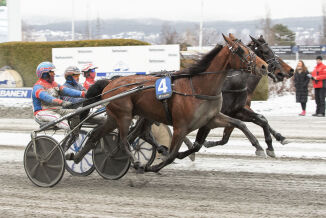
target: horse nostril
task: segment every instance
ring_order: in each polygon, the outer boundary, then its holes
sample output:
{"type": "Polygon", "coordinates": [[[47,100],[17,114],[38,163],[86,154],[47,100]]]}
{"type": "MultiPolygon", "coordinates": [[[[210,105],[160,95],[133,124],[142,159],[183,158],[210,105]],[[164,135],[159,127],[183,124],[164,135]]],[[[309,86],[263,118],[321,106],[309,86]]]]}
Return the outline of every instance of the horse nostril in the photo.
{"type": "Polygon", "coordinates": [[[290,71],[290,73],[294,74],[292,73],[294,73],[294,69],[291,68],[290,71]]]}
{"type": "Polygon", "coordinates": [[[263,64],[261,68],[264,70],[266,70],[266,66],[264,65],[263,64]]]}

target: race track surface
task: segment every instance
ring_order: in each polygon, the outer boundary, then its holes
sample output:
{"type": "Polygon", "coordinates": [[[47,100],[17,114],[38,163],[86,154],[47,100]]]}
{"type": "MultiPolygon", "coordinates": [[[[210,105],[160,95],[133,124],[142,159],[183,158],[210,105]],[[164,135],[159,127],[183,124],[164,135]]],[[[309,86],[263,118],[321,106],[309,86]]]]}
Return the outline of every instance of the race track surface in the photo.
{"type": "MultiPolygon", "coordinates": [[[[194,167],[185,169],[179,164],[173,164],[167,168],[162,170],[161,174],[149,173],[139,175],[130,170],[125,177],[116,181],[105,180],[95,172],[87,177],[75,177],[66,172],[59,184],[52,188],[38,188],[28,180],[24,170],[22,160],[2,161],[0,171],[0,211],[1,217],[90,217],[225,217],[326,217],[326,176],[325,172],[320,175],[312,175],[298,174],[295,170],[283,173],[270,173],[240,172],[217,170],[202,171],[194,167]]],[[[313,164],[326,164],[326,160],[281,159],[265,159],[265,164],[272,167],[276,162],[300,162],[304,165],[313,164]]],[[[252,164],[258,163],[256,157],[247,157],[229,156],[228,158],[222,157],[224,164],[226,168],[234,162],[248,161],[252,164]]],[[[196,162],[218,161],[218,156],[214,157],[197,156],[196,162]]],[[[23,151],[19,149],[2,149],[4,153],[16,152],[21,154],[23,151]]]]}

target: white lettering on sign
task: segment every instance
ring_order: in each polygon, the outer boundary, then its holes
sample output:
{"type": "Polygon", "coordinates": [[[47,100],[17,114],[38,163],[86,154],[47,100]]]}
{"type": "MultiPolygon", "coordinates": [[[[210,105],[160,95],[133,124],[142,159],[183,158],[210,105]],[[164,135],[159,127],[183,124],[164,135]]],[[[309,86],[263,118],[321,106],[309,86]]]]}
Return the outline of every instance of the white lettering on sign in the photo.
{"type": "Polygon", "coordinates": [[[28,94],[28,91],[18,90],[0,90],[0,97],[20,97],[24,98],[24,97],[26,98],[28,94]]]}
{"type": "Polygon", "coordinates": [[[168,89],[167,85],[166,84],[166,80],[164,79],[162,79],[158,87],[158,91],[163,91],[161,92],[166,93],[168,89]]]}

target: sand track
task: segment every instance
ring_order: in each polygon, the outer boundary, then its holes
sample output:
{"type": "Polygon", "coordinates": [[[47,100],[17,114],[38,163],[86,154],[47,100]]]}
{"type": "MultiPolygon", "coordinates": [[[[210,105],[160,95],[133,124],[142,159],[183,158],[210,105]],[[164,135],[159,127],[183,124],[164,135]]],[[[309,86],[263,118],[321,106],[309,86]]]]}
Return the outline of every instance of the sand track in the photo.
{"type": "Polygon", "coordinates": [[[326,217],[326,175],[319,176],[286,174],[273,174],[240,172],[198,171],[171,169],[162,169],[161,175],[152,173],[140,175],[130,172],[120,180],[114,181],[103,180],[95,171],[90,177],[73,177],[66,172],[60,183],[52,188],[40,188],[33,185],[28,179],[25,173],[22,162],[13,161],[1,163],[0,176],[0,211],[1,217],[23,216],[44,217],[62,216],[69,217],[87,216],[92,217],[165,217],[169,216],[196,217],[296,217],[326,217]]]}

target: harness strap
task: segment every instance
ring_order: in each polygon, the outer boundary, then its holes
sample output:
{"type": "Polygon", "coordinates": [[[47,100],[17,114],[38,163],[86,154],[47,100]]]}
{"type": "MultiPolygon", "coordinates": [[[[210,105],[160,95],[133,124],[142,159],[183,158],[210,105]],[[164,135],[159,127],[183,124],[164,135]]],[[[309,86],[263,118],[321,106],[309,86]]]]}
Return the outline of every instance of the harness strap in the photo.
{"type": "Polygon", "coordinates": [[[168,107],[168,104],[167,99],[165,99],[161,101],[163,105],[164,110],[167,118],[168,122],[172,124],[172,113],[171,115],[170,111],[168,107]]]}
{"type": "Polygon", "coordinates": [[[247,91],[247,87],[244,87],[246,88],[235,90],[222,90],[223,93],[238,93],[247,91]]]}
{"type": "Polygon", "coordinates": [[[206,100],[216,100],[220,99],[221,95],[221,93],[216,95],[216,96],[200,95],[194,94],[190,94],[182,93],[177,91],[173,91],[173,93],[183,96],[191,97],[195,97],[199,99],[206,100]]]}

